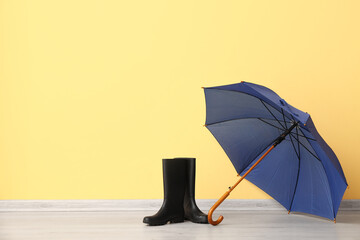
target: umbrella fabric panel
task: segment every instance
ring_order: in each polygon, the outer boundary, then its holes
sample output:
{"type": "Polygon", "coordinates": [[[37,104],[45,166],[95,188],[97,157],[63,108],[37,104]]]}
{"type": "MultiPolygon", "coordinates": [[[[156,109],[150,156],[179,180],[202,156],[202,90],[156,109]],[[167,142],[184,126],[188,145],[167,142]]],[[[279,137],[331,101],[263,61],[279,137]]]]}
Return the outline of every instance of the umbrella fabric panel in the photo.
{"type": "MultiPolygon", "coordinates": [[[[246,178],[246,179],[254,184],[271,196],[287,209],[289,209],[292,201],[297,179],[299,164],[299,160],[290,140],[287,138],[267,155],[265,159],[260,162],[246,178]]],[[[258,159],[267,149],[258,156],[240,175],[243,175],[258,159]]]]}
{"type": "MultiPolygon", "coordinates": [[[[266,103],[272,106],[277,112],[281,112],[281,108],[284,110],[284,114],[289,120],[294,118],[295,120],[300,122],[302,127],[304,123],[306,123],[308,116],[310,115],[302,111],[293,107],[284,100],[273,91],[263,86],[246,82],[242,82],[240,83],[221,86],[204,89],[215,89],[231,91],[242,92],[253,96],[260,99],[266,103]]],[[[271,111],[274,112],[276,111],[271,111]]],[[[280,119],[282,118],[277,118],[280,119]]]]}
{"type": "Polygon", "coordinates": [[[284,119],[281,113],[266,103],[263,102],[257,98],[245,93],[238,92],[234,91],[220,90],[216,89],[205,89],[206,103],[207,106],[206,111],[206,125],[208,125],[231,120],[247,118],[252,118],[277,119],[284,119]]]}
{"type": "Polygon", "coordinates": [[[317,159],[308,151],[302,147],[300,149],[300,167],[297,185],[295,190],[294,197],[292,205],[290,209],[292,211],[302,212],[316,215],[324,217],[331,219],[335,218],[333,207],[332,198],[329,184],[326,173],[323,166],[321,162],[317,159]]]}
{"type": "Polygon", "coordinates": [[[322,163],[326,172],[329,184],[331,187],[331,193],[333,204],[334,213],[335,217],[336,217],[339,207],[347,186],[346,182],[344,182],[342,178],[337,171],[328,160],[323,160],[322,163]]]}
{"type": "MultiPolygon", "coordinates": [[[[295,141],[298,146],[296,147],[298,152],[299,152],[298,147],[301,149],[302,147],[305,152],[305,150],[307,151],[311,154],[319,161],[320,161],[320,159],[310,143],[308,142],[314,140],[308,140],[305,134],[305,131],[303,131],[299,130],[298,133],[302,134],[302,136],[298,135],[295,133],[294,132],[291,136],[293,141],[295,141]],[[298,140],[299,144],[297,144],[297,142],[298,140]]],[[[300,153],[301,155],[301,152],[300,153]]]]}
{"type": "Polygon", "coordinates": [[[250,164],[250,162],[254,159],[276,139],[279,135],[279,130],[268,124],[258,119],[239,119],[237,120],[229,121],[207,126],[207,127],[222,147],[234,166],[237,172],[239,173],[250,164]]]}
{"type": "MultiPolygon", "coordinates": [[[[316,141],[309,140],[309,143],[315,151],[317,155],[321,160],[327,175],[328,181],[331,187],[331,192],[335,217],[348,184],[347,183],[343,172],[340,164],[336,156],[331,149],[317,132],[315,128],[312,128],[313,124],[309,125],[309,130],[315,134],[313,134],[316,139],[316,141]]],[[[310,136],[305,130],[303,135],[310,136]]]]}
{"type": "Polygon", "coordinates": [[[320,135],[316,129],[312,120],[311,117],[308,120],[306,125],[309,130],[316,140],[317,146],[320,146],[322,150],[327,156],[342,178],[345,183],[347,184],[346,179],[339,161],[337,157],[333,151],[320,135]]]}

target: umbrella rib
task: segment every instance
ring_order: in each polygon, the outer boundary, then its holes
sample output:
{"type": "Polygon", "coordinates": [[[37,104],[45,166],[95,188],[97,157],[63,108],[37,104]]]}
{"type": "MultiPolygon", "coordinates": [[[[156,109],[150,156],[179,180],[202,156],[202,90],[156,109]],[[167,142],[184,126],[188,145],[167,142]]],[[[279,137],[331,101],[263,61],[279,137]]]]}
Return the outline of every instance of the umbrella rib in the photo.
{"type": "MultiPolygon", "coordinates": [[[[308,137],[305,136],[300,134],[296,134],[299,136],[304,138],[308,140],[317,141],[315,139],[308,137]]],[[[290,133],[294,136],[293,137],[295,136],[293,134],[295,133],[290,133]]]]}
{"type": "MultiPolygon", "coordinates": [[[[300,153],[300,143],[299,145],[300,141],[298,139],[299,139],[298,136],[297,134],[297,138],[296,140],[298,141],[298,149],[299,153],[298,160],[298,169],[296,181],[293,195],[290,205],[289,210],[290,213],[292,207],[294,198],[297,188],[299,176],[300,170],[300,158],[301,160],[300,153]]],[[[296,132],[298,135],[298,130],[296,127],[296,132]]]]}
{"type": "MultiPolygon", "coordinates": [[[[260,118],[253,117],[249,117],[247,118],[239,118],[227,120],[216,122],[209,124],[204,125],[207,126],[208,126],[221,123],[237,120],[248,119],[257,119],[261,121],[278,129],[283,131],[286,129],[280,128],[278,127],[264,120],[264,119],[268,120],[272,120],[274,119],[260,118]]],[[[303,135],[299,134],[299,136],[315,141],[317,140],[310,138],[303,135]]],[[[292,134],[293,136],[293,133],[289,133],[292,134]]]]}
{"type": "MultiPolygon", "coordinates": [[[[297,151],[296,150],[294,143],[292,139],[291,134],[289,134],[290,139],[295,152],[298,158],[299,158],[299,155],[297,151]]],[[[285,124],[287,130],[287,124],[286,123],[284,113],[282,108],[281,110],[285,124]]]]}
{"type": "MultiPolygon", "coordinates": [[[[305,137],[308,143],[313,150],[315,152],[316,152],[307,138],[305,137]]],[[[320,159],[312,153],[304,146],[305,148],[306,149],[320,161],[320,159]]],[[[303,133],[302,129],[299,128],[299,129],[304,136],[305,136],[304,131],[303,133]]],[[[299,143],[301,144],[300,140],[299,143]]],[[[315,138],[314,141],[316,141],[315,138]]]]}
{"type": "Polygon", "coordinates": [[[298,158],[300,158],[299,154],[296,149],[293,141],[291,135],[289,135],[290,137],[291,142],[295,152],[298,158]]]}
{"type": "MultiPolygon", "coordinates": [[[[300,129],[300,130],[302,133],[303,134],[299,134],[297,129],[296,128],[297,135],[305,138],[308,140],[311,139],[309,140],[317,141],[317,140],[306,136],[303,131],[303,130],[300,129]]],[[[293,121],[295,121],[294,117],[291,115],[293,119],[293,121]]],[[[310,145],[310,142],[309,143],[310,145]]]]}
{"type": "Polygon", "coordinates": [[[318,157],[314,154],[306,147],[305,146],[305,145],[298,140],[297,139],[298,143],[300,143],[301,146],[305,149],[313,156],[318,160],[321,161],[318,157]]]}
{"type": "Polygon", "coordinates": [[[275,116],[269,109],[261,99],[259,99],[261,102],[269,112],[277,121],[285,130],[284,126],[280,123],[280,122],[275,116]]]}
{"type": "Polygon", "coordinates": [[[268,122],[267,122],[264,120],[260,118],[258,118],[259,120],[272,126],[280,130],[284,131],[286,129],[280,128],[278,127],[268,122]]]}
{"type": "Polygon", "coordinates": [[[282,108],[281,107],[281,112],[283,117],[283,121],[284,119],[286,129],[287,129],[287,125],[285,119],[284,113],[282,108]]]}
{"type": "Polygon", "coordinates": [[[298,128],[296,128],[296,133],[298,144],[299,158],[299,162],[300,160],[300,146],[299,137],[298,128]]]}
{"type": "MultiPolygon", "coordinates": [[[[257,117],[247,117],[245,118],[238,118],[226,120],[216,122],[208,124],[205,124],[205,126],[208,126],[217,124],[227,122],[238,120],[249,119],[258,119],[273,126],[273,125],[269,123],[264,121],[261,119],[257,117]]],[[[264,118],[262,119],[272,120],[274,119],[270,119],[264,118]]],[[[282,126],[281,123],[280,125],[282,126]]],[[[280,129],[283,130],[285,129],[280,129]]]]}

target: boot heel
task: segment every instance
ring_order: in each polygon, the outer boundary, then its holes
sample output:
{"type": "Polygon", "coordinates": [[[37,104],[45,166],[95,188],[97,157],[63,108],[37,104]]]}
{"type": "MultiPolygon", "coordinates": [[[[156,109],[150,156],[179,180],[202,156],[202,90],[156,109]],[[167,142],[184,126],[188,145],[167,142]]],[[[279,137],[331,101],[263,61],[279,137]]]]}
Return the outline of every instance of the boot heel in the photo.
{"type": "Polygon", "coordinates": [[[175,217],[177,218],[172,218],[174,219],[170,220],[170,223],[179,223],[184,222],[184,218],[179,217],[175,217]]]}

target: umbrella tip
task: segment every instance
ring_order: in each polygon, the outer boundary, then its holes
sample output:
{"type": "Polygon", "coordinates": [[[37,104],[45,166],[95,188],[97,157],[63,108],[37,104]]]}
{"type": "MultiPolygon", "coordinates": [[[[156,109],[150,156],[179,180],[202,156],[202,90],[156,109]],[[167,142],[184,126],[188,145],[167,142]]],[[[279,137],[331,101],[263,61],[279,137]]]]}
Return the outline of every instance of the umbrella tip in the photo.
{"type": "Polygon", "coordinates": [[[200,87],[203,89],[204,89],[204,87],[200,87]]]}
{"type": "Polygon", "coordinates": [[[205,127],[208,125],[206,124],[202,125],[205,127]]]}
{"type": "Polygon", "coordinates": [[[290,210],[288,210],[288,214],[290,214],[290,210]]]}
{"type": "Polygon", "coordinates": [[[334,223],[336,223],[336,218],[334,218],[334,223]]]}
{"type": "Polygon", "coordinates": [[[241,81],[241,83],[244,83],[244,81],[241,81]]]}

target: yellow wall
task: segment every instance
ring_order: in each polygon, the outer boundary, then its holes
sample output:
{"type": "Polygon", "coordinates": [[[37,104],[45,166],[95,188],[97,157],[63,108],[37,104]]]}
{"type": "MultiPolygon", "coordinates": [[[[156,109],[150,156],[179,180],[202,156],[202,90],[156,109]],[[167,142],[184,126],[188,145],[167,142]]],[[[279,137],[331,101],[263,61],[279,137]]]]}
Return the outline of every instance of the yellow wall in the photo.
{"type": "MultiPolygon", "coordinates": [[[[360,86],[360,2],[356,0],[322,1],[152,1],[63,0],[58,1],[36,0],[0,0],[0,199],[146,199],[162,197],[162,178],[161,159],[165,157],[192,156],[197,158],[197,198],[217,198],[236,180],[236,173],[223,151],[203,125],[205,118],[205,106],[202,86],[212,86],[247,81],[270,87],[293,105],[310,113],[319,131],[339,157],[350,186],[344,198],[360,198],[359,150],[360,86]]],[[[232,193],[231,198],[269,198],[261,191],[246,181],[232,193]]]]}

